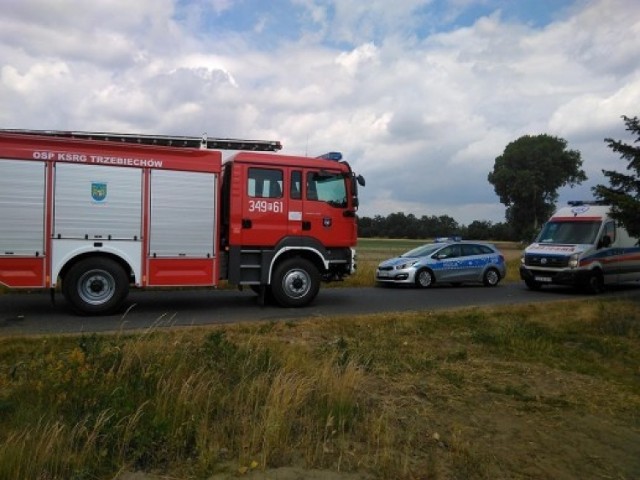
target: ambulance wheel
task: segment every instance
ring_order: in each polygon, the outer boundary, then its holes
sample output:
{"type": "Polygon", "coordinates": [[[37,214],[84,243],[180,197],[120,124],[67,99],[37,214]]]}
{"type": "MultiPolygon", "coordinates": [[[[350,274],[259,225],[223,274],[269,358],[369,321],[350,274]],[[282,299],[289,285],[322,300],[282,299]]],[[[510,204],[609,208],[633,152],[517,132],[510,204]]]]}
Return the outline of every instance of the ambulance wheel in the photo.
{"type": "Polygon", "coordinates": [[[527,279],[525,282],[526,286],[531,290],[537,291],[542,289],[542,284],[534,280],[527,279]]]}
{"type": "Polygon", "coordinates": [[[129,288],[129,281],[126,273],[118,263],[108,258],[86,258],[73,265],[64,278],[62,287],[64,296],[76,313],[86,315],[104,315],[112,313],[119,308],[128,294],[129,288]]]}
{"type": "Polygon", "coordinates": [[[320,284],[320,276],[316,267],[308,260],[301,258],[290,258],[282,262],[275,268],[272,280],[271,289],[271,294],[276,302],[280,305],[286,307],[301,307],[310,303],[318,293],[320,284]]]}
{"type": "Polygon", "coordinates": [[[586,282],[584,286],[586,291],[591,294],[596,295],[604,291],[604,280],[602,274],[598,271],[594,271],[596,272],[591,273],[586,282]]]}

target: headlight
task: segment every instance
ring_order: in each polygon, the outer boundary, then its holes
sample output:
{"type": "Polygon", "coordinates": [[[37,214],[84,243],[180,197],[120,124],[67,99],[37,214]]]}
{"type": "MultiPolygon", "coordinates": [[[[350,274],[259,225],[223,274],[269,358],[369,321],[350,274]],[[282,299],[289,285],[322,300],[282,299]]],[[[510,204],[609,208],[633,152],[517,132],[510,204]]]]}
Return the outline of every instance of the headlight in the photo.
{"type": "Polygon", "coordinates": [[[520,258],[521,265],[525,265],[525,254],[522,254],[520,258]]]}
{"type": "Polygon", "coordinates": [[[569,261],[568,263],[569,267],[574,268],[578,267],[578,254],[574,253],[569,257],[569,261]]]}
{"type": "Polygon", "coordinates": [[[410,268],[419,262],[417,261],[411,261],[413,262],[409,262],[399,265],[398,264],[395,268],[398,270],[402,270],[410,268]]]}

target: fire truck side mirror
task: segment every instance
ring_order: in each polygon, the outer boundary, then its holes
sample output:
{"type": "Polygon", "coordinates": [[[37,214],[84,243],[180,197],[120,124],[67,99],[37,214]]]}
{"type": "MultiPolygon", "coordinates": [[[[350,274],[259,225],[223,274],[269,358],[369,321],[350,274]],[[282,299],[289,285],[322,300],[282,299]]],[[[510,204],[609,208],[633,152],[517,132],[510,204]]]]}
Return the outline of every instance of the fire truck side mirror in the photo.
{"type": "Polygon", "coordinates": [[[358,175],[356,178],[357,181],[360,186],[364,187],[366,182],[365,181],[364,177],[362,175],[358,175]]]}

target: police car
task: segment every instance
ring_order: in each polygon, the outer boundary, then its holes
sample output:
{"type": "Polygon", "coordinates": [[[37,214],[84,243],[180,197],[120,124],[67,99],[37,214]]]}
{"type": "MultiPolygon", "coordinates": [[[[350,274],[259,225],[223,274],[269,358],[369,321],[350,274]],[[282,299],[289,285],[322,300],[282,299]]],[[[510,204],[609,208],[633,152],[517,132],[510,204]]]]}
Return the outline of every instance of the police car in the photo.
{"type": "Polygon", "coordinates": [[[495,286],[506,276],[506,266],[504,257],[498,249],[492,244],[469,241],[446,241],[427,244],[411,250],[397,257],[380,262],[376,270],[375,279],[378,284],[408,284],[423,288],[429,287],[436,283],[447,283],[458,285],[467,282],[480,282],[487,286],[495,286]]]}

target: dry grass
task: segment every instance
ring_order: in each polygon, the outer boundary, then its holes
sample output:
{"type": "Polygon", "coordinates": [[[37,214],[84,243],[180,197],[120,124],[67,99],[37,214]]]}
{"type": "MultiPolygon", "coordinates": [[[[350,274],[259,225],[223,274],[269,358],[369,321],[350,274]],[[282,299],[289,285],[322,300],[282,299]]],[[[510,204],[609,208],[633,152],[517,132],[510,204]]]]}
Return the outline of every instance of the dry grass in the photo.
{"type": "Polygon", "coordinates": [[[299,322],[274,322],[143,334],[0,340],[0,478],[43,479],[110,479],[123,469],[162,472],[175,478],[209,478],[212,474],[241,475],[283,466],[357,473],[363,478],[639,478],[640,466],[637,447],[640,443],[640,310],[634,300],[596,299],[514,307],[324,319],[299,322]]]}

